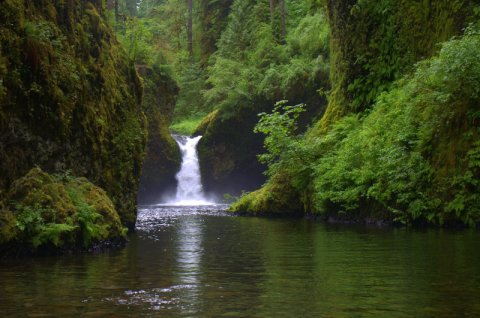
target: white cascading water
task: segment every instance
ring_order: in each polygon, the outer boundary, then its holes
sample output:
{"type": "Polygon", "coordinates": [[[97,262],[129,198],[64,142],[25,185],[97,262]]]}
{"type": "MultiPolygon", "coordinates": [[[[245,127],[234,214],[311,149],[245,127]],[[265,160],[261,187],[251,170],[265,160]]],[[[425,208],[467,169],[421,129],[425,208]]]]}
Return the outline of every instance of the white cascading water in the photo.
{"type": "Polygon", "coordinates": [[[196,148],[201,136],[191,138],[183,136],[174,136],[180,148],[182,155],[182,162],[180,170],[176,176],[178,183],[175,201],[171,203],[177,205],[206,205],[210,204],[204,196],[200,173],[198,157],[196,148]]]}

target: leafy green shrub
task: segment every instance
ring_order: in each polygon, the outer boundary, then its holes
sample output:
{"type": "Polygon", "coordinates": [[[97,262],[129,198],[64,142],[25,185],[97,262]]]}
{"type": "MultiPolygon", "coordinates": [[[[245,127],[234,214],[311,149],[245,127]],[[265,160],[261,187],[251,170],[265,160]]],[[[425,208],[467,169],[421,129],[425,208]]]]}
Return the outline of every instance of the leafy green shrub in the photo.
{"type": "Polygon", "coordinates": [[[101,222],[103,218],[101,214],[97,211],[95,207],[86,203],[79,192],[74,188],[67,188],[67,191],[75,206],[76,212],[73,216],[74,220],[77,221],[81,230],[81,236],[84,247],[88,247],[93,242],[97,242],[106,239],[108,236],[108,225],[101,222]]]}
{"type": "Polygon", "coordinates": [[[257,133],[263,133],[265,136],[264,147],[268,152],[258,155],[259,161],[269,166],[268,175],[274,175],[278,170],[278,163],[291,155],[290,151],[295,147],[295,139],[300,138],[296,135],[298,116],[305,111],[303,104],[292,106],[286,106],[287,101],[280,101],[275,106],[272,112],[268,114],[263,112],[257,115],[261,118],[253,131],[257,133]]]}
{"type": "Polygon", "coordinates": [[[316,210],[320,213],[325,213],[333,206],[339,210],[354,213],[374,205],[381,216],[409,224],[420,220],[441,224],[456,220],[471,225],[480,220],[478,196],[477,145],[474,141],[479,132],[474,120],[466,115],[477,108],[480,95],[480,38],[476,30],[469,29],[464,37],[452,39],[443,45],[439,56],[419,64],[414,75],[397,83],[395,88],[380,96],[372,112],[362,119],[361,125],[340,142],[336,151],[327,152],[316,165],[314,176],[314,199],[316,210]],[[465,163],[454,158],[466,157],[465,163]]]}

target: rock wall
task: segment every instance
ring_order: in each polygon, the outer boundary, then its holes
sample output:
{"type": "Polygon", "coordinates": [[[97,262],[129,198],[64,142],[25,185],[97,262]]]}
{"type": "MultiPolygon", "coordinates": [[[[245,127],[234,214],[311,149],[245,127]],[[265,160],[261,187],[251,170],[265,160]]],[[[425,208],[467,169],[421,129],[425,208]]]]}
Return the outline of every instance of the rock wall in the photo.
{"type": "Polygon", "coordinates": [[[144,80],[144,84],[145,88],[144,93],[143,106],[148,122],[148,132],[147,151],[142,170],[138,198],[139,204],[155,204],[160,202],[162,195],[166,195],[173,194],[176,188],[176,181],[175,176],[180,167],[181,160],[181,156],[179,148],[177,144],[170,134],[168,127],[171,122],[178,92],[178,88],[175,82],[158,67],[154,66],[149,68],[139,67],[139,72],[144,80]]]}
{"type": "Polygon", "coordinates": [[[104,189],[113,202],[123,224],[133,229],[136,218],[136,198],[147,135],[146,120],[141,108],[142,94],[142,83],[134,66],[126,62],[127,58],[108,25],[103,1],[45,1],[4,0],[0,5],[0,197],[4,197],[15,180],[23,176],[33,167],[37,166],[48,172],[69,171],[72,175],[87,178],[96,185],[104,189]]]}

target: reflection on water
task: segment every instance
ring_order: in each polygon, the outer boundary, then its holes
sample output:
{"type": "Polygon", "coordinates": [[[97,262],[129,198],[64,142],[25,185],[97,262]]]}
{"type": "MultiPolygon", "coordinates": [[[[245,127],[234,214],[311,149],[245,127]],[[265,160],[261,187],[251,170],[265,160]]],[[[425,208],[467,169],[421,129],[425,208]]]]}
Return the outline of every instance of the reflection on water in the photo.
{"type": "Polygon", "coordinates": [[[32,316],[51,317],[65,316],[122,317],[155,316],[168,317],[480,317],[480,233],[472,231],[455,232],[440,230],[417,231],[404,229],[385,229],[358,227],[330,226],[304,220],[243,218],[231,217],[222,212],[223,206],[190,208],[180,207],[149,207],[140,210],[137,231],[131,238],[126,249],[97,255],[82,255],[2,261],[0,265],[0,313],[2,317],[32,316]]]}

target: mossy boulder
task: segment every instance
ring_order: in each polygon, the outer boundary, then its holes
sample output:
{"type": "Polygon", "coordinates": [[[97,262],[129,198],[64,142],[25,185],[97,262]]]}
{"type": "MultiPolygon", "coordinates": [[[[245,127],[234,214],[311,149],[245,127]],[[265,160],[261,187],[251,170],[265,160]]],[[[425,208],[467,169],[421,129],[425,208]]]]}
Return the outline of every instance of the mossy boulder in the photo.
{"type": "Polygon", "coordinates": [[[269,216],[301,215],[304,211],[303,206],[299,198],[296,190],[291,186],[287,177],[281,174],[277,175],[260,189],[250,193],[245,194],[229,208],[229,211],[242,215],[269,216]]]}
{"type": "Polygon", "coordinates": [[[134,227],[136,219],[136,197],[146,141],[146,120],[141,107],[143,86],[134,65],[128,62],[127,55],[117,41],[108,23],[103,1],[45,1],[6,0],[0,3],[0,159],[0,196],[4,196],[15,180],[26,174],[32,167],[37,166],[48,172],[71,170],[74,175],[84,176],[107,192],[120,216],[122,223],[130,228],[134,227]]]}
{"type": "Polygon", "coordinates": [[[50,175],[39,168],[33,168],[23,177],[15,181],[6,197],[7,206],[3,206],[0,221],[2,225],[0,236],[3,252],[8,254],[39,253],[59,253],[78,250],[87,250],[102,244],[124,244],[127,229],[122,226],[120,218],[112,202],[104,190],[94,185],[85,178],[77,178],[67,174],[50,175]]]}
{"type": "Polygon", "coordinates": [[[138,70],[144,81],[144,89],[143,108],[148,121],[148,136],[146,156],[143,164],[138,197],[139,204],[153,204],[158,203],[162,194],[166,194],[176,189],[176,181],[175,176],[180,167],[181,161],[181,155],[178,145],[172,137],[168,129],[171,122],[178,92],[178,87],[175,81],[159,67],[155,65],[151,67],[145,66],[139,66],[138,70]]]}

